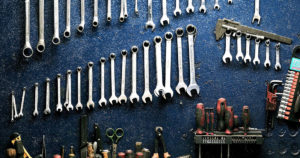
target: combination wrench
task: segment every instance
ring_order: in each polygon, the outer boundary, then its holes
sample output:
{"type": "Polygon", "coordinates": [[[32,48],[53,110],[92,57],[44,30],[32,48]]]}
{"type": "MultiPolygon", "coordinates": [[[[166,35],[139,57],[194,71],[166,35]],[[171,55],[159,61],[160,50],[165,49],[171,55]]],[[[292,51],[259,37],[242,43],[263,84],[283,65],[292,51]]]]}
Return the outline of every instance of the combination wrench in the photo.
{"type": "Polygon", "coordinates": [[[261,0],[255,0],[255,10],[254,15],[252,21],[253,24],[257,19],[258,24],[260,24],[260,18],[261,20],[260,11],[260,5],[259,7],[260,3],[259,5],[260,1],[261,0]]]}
{"type": "Polygon", "coordinates": [[[241,36],[242,35],[240,31],[238,31],[236,32],[237,42],[237,49],[236,60],[239,61],[241,60],[239,59],[243,60],[244,56],[242,52],[242,49],[241,36]]]}
{"type": "Polygon", "coordinates": [[[78,32],[82,33],[84,31],[85,21],[85,0],[81,0],[81,8],[80,6],[81,10],[81,21],[78,27],[77,28],[78,32]]]}
{"type": "Polygon", "coordinates": [[[48,78],[46,78],[46,103],[44,111],[44,114],[47,115],[51,113],[50,106],[50,79],[48,78]]]}
{"type": "Polygon", "coordinates": [[[219,0],[215,0],[214,9],[216,10],[220,10],[219,0]]]}
{"type": "Polygon", "coordinates": [[[250,49],[251,40],[250,42],[251,39],[251,36],[248,34],[246,34],[246,52],[244,60],[245,65],[246,64],[251,62],[250,49]]]}
{"type": "Polygon", "coordinates": [[[265,41],[266,49],[266,58],[264,64],[265,68],[269,68],[271,65],[270,59],[270,55],[268,54],[270,54],[269,49],[270,44],[270,40],[269,39],[265,41]]]}
{"type": "Polygon", "coordinates": [[[122,58],[122,69],[121,84],[121,93],[118,99],[120,104],[124,103],[124,105],[127,101],[127,98],[125,94],[125,90],[126,76],[126,62],[127,52],[126,50],[122,50],[121,52],[122,58]]]}
{"type": "Polygon", "coordinates": [[[180,0],[176,0],[176,6],[174,12],[173,11],[174,16],[178,16],[182,14],[182,12],[180,8],[180,0]]]}
{"type": "Polygon", "coordinates": [[[25,42],[23,50],[23,56],[27,58],[31,57],[33,55],[33,51],[30,43],[30,0],[25,0],[25,42]]]}
{"type": "Polygon", "coordinates": [[[98,25],[98,0],[94,0],[94,10],[93,23],[92,22],[93,27],[97,27],[98,25]]]}
{"type": "Polygon", "coordinates": [[[135,0],[135,14],[139,15],[138,14],[139,11],[138,10],[138,0],[135,0]]]}
{"type": "Polygon", "coordinates": [[[105,77],[105,68],[104,70],[106,59],[103,57],[102,56],[100,60],[101,70],[101,97],[99,101],[98,102],[99,106],[101,107],[106,105],[107,104],[107,100],[105,98],[105,88],[104,90],[105,86],[105,79],[104,81],[105,77]]]}
{"type": "Polygon", "coordinates": [[[15,119],[19,117],[18,116],[16,105],[15,97],[15,93],[16,92],[12,91],[12,122],[14,117],[15,119]]]}
{"type": "Polygon", "coordinates": [[[56,45],[60,44],[59,29],[59,5],[58,0],[54,0],[54,34],[52,39],[52,43],[56,45]]]}
{"type": "Polygon", "coordinates": [[[139,96],[136,91],[136,87],[137,89],[136,84],[137,86],[136,82],[137,78],[136,80],[136,68],[137,62],[136,62],[138,50],[138,47],[136,46],[132,46],[131,50],[132,56],[132,90],[131,94],[129,98],[132,104],[136,102],[139,102],[139,96]]]}
{"type": "Polygon", "coordinates": [[[114,53],[112,53],[110,54],[111,68],[111,97],[109,99],[110,104],[112,105],[118,103],[118,98],[116,97],[115,90],[115,57],[116,57],[114,53]]]}
{"type": "Polygon", "coordinates": [[[167,0],[162,0],[162,16],[160,20],[161,25],[163,26],[166,24],[164,23],[169,24],[169,19],[167,15],[167,0]]]}
{"type": "Polygon", "coordinates": [[[183,75],[183,71],[182,54],[182,37],[184,33],[184,32],[183,28],[178,28],[177,30],[176,28],[177,41],[177,45],[178,61],[178,76],[179,74],[178,79],[179,79],[178,83],[176,87],[176,90],[178,94],[181,94],[181,90],[183,90],[185,93],[187,89],[187,86],[184,81],[183,75]]]}
{"type": "Polygon", "coordinates": [[[188,5],[186,9],[186,12],[189,13],[193,13],[194,12],[194,8],[192,0],[188,0],[188,5]]]}
{"type": "Polygon", "coordinates": [[[68,98],[67,105],[65,105],[65,106],[67,110],[68,111],[73,110],[73,106],[71,102],[72,102],[71,96],[72,98],[72,94],[71,91],[72,93],[71,79],[71,75],[72,71],[70,70],[68,70],[67,73],[67,90],[68,98]]]}
{"type": "Polygon", "coordinates": [[[110,22],[112,17],[111,16],[111,0],[107,0],[107,21],[110,22]]]}
{"type": "Polygon", "coordinates": [[[146,30],[148,28],[152,28],[152,31],[154,31],[155,27],[155,25],[153,21],[152,6],[152,0],[148,0],[148,19],[145,25],[146,30]]]}
{"type": "Polygon", "coordinates": [[[88,95],[87,108],[89,109],[94,108],[95,104],[93,100],[93,68],[92,70],[94,63],[92,62],[88,62],[88,95]]]}
{"type": "Polygon", "coordinates": [[[199,9],[199,13],[200,12],[205,14],[206,12],[205,0],[201,0],[201,4],[199,9]]]}
{"type": "Polygon", "coordinates": [[[124,1],[126,0],[121,0],[120,14],[119,20],[120,22],[124,22],[125,19],[124,14],[124,8],[125,10],[124,5],[124,1]]]}
{"type": "Polygon", "coordinates": [[[162,69],[161,52],[161,46],[162,38],[159,36],[155,36],[154,38],[155,48],[156,64],[156,72],[157,82],[156,87],[154,91],[155,96],[157,96],[157,98],[164,89],[164,87],[162,79],[162,69]]]}
{"type": "Polygon", "coordinates": [[[281,69],[280,58],[280,43],[277,43],[275,47],[276,49],[276,59],[275,70],[278,71],[281,69]]]}
{"type": "Polygon", "coordinates": [[[62,112],[63,110],[61,100],[61,74],[57,74],[57,100],[56,111],[58,112],[62,112]]]}
{"type": "Polygon", "coordinates": [[[226,64],[227,62],[231,62],[232,60],[232,56],[230,50],[230,45],[231,31],[227,30],[225,33],[226,37],[226,41],[225,52],[222,58],[223,62],[226,64]]]}
{"type": "Polygon", "coordinates": [[[35,90],[35,94],[34,101],[35,99],[34,103],[34,107],[33,116],[37,116],[38,114],[38,83],[36,83],[34,84],[35,90]]]}
{"type": "Polygon", "coordinates": [[[173,34],[171,32],[167,32],[165,33],[166,47],[166,52],[165,69],[165,86],[162,94],[165,100],[167,98],[167,94],[171,99],[173,96],[173,91],[171,87],[171,56],[172,50],[171,50],[173,34]]]}
{"type": "Polygon", "coordinates": [[[149,82],[149,52],[150,42],[146,40],[146,41],[143,42],[144,56],[144,86],[145,86],[144,88],[144,92],[142,96],[142,101],[146,104],[148,99],[151,103],[152,101],[152,94],[150,93],[149,82]]]}
{"type": "Polygon", "coordinates": [[[18,117],[23,117],[23,108],[25,99],[26,91],[26,87],[23,88],[22,97],[20,111],[18,115],[18,117]]]}
{"type": "Polygon", "coordinates": [[[71,21],[71,0],[66,0],[66,27],[64,32],[64,36],[65,38],[69,38],[71,35],[71,24],[70,19],[71,21]]]}
{"type": "Polygon", "coordinates": [[[45,48],[44,32],[44,0],[39,0],[39,40],[36,48],[39,53],[40,51],[40,53],[44,52],[45,48]]]}
{"type": "Polygon", "coordinates": [[[77,67],[77,103],[75,107],[77,111],[80,110],[84,109],[83,108],[83,106],[81,102],[81,73],[82,69],[81,67],[77,67]]]}
{"type": "Polygon", "coordinates": [[[188,35],[188,40],[189,52],[189,56],[190,74],[190,81],[189,85],[187,89],[187,92],[190,97],[192,97],[192,91],[196,91],[196,92],[199,96],[200,90],[200,89],[196,81],[195,71],[194,58],[194,42],[197,31],[196,27],[193,25],[189,24],[186,28],[188,35]]]}
{"type": "Polygon", "coordinates": [[[253,60],[253,64],[256,65],[260,64],[259,53],[259,48],[261,40],[257,38],[255,40],[255,55],[253,60]]]}

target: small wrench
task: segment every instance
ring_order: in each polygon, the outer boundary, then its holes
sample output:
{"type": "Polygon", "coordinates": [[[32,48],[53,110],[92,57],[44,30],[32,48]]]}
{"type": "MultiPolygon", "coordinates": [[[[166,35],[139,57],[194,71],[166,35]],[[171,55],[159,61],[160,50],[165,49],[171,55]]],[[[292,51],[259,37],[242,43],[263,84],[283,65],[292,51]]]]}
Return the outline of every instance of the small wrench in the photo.
{"type": "Polygon", "coordinates": [[[205,0],[201,0],[201,5],[199,9],[199,12],[201,12],[205,14],[206,12],[205,0]]]}
{"type": "Polygon", "coordinates": [[[259,51],[260,39],[255,39],[255,56],[253,60],[253,64],[256,65],[260,64],[259,53],[259,51]]]}
{"type": "Polygon", "coordinates": [[[52,43],[56,45],[60,44],[59,29],[59,4],[58,0],[54,0],[54,34],[52,39],[52,43]]]}
{"type": "Polygon", "coordinates": [[[228,0],[228,4],[233,4],[233,0],[228,0]]]}
{"type": "Polygon", "coordinates": [[[188,0],[188,5],[186,9],[186,12],[189,13],[193,13],[194,11],[194,7],[192,1],[193,0],[188,0]]]}
{"type": "Polygon", "coordinates": [[[124,6],[123,4],[124,10],[124,17],[127,18],[128,17],[127,6],[127,0],[124,0],[124,6]]]}
{"type": "Polygon", "coordinates": [[[138,10],[138,0],[135,0],[135,14],[139,15],[138,14],[139,11],[138,10]]]}
{"type": "Polygon", "coordinates": [[[176,6],[174,12],[173,11],[174,16],[178,16],[182,14],[182,12],[180,8],[180,0],[176,0],[176,6]]]}
{"type": "Polygon", "coordinates": [[[152,101],[152,94],[150,93],[149,82],[149,52],[150,42],[146,40],[146,41],[143,42],[144,54],[144,83],[145,87],[144,92],[142,98],[143,102],[146,104],[148,99],[151,103],[152,101]]]}
{"type": "Polygon", "coordinates": [[[78,32],[82,33],[84,31],[85,19],[85,0],[81,0],[81,21],[78,27],[77,28],[78,32]]]}
{"type": "Polygon", "coordinates": [[[107,21],[110,22],[111,20],[111,0],[107,0],[107,21]]]}
{"type": "Polygon", "coordinates": [[[220,10],[219,0],[215,0],[214,9],[216,10],[220,10]]]}
{"type": "Polygon", "coordinates": [[[114,69],[115,63],[115,57],[116,57],[114,53],[112,53],[110,54],[111,66],[111,97],[109,99],[110,104],[112,105],[116,103],[118,103],[118,99],[115,94],[115,67],[114,69]]]}
{"type": "Polygon", "coordinates": [[[173,96],[173,91],[171,87],[171,52],[172,54],[171,46],[172,46],[171,44],[173,36],[171,32],[167,32],[165,33],[166,45],[166,51],[165,72],[165,86],[162,94],[165,100],[167,97],[165,96],[169,95],[171,99],[173,96]]]}
{"type": "Polygon", "coordinates": [[[81,73],[82,69],[81,67],[77,67],[77,103],[75,107],[77,111],[80,110],[84,109],[83,108],[83,106],[81,102],[81,73]]]}
{"type": "Polygon", "coordinates": [[[153,21],[152,6],[152,0],[148,0],[148,19],[145,25],[146,30],[148,28],[152,28],[152,31],[154,31],[155,27],[155,25],[153,21]]]}
{"type": "Polygon", "coordinates": [[[278,71],[281,69],[280,58],[280,43],[277,43],[275,47],[276,49],[276,59],[275,70],[278,71]]]}
{"type": "MultiPolygon", "coordinates": [[[[18,115],[16,107],[15,94],[14,90],[13,92],[12,90],[12,114],[13,118],[16,118],[14,119],[18,118],[18,115]]],[[[13,119],[12,120],[13,122],[13,119]]]]}
{"type": "Polygon", "coordinates": [[[68,87],[67,85],[68,91],[68,102],[66,107],[67,111],[73,110],[73,106],[71,102],[72,102],[71,95],[72,97],[71,91],[72,93],[71,86],[71,75],[72,71],[70,70],[68,70],[67,73],[68,87]]]}
{"type": "Polygon", "coordinates": [[[259,25],[260,23],[260,21],[261,17],[259,11],[260,13],[259,9],[260,10],[259,4],[260,5],[259,3],[261,2],[259,0],[255,0],[255,10],[254,15],[252,21],[252,23],[254,23],[256,19],[259,25]]]}
{"type": "Polygon", "coordinates": [[[12,91],[12,95],[11,106],[11,122],[14,122],[14,113],[15,115],[14,108],[14,91],[12,91]]]}
{"type": "Polygon", "coordinates": [[[50,106],[50,79],[48,78],[46,78],[46,105],[44,110],[44,114],[47,115],[51,113],[50,106]]]}
{"type": "Polygon", "coordinates": [[[88,91],[88,95],[87,108],[89,109],[94,108],[95,105],[93,99],[93,69],[92,69],[94,64],[93,62],[89,62],[88,65],[88,84],[89,86],[88,91]]]}
{"type": "Polygon", "coordinates": [[[39,0],[39,39],[36,50],[41,53],[44,52],[45,48],[44,32],[44,0],[39,0]]]}
{"type": "Polygon", "coordinates": [[[136,64],[137,66],[136,59],[137,59],[138,47],[136,46],[132,46],[131,50],[132,56],[132,90],[131,94],[129,98],[132,104],[136,102],[139,102],[139,96],[136,91],[136,64]]]}
{"type": "Polygon", "coordinates": [[[98,25],[98,0],[94,0],[94,12],[93,23],[93,27],[97,27],[98,25]]]}
{"type": "Polygon", "coordinates": [[[105,86],[105,80],[104,82],[105,76],[105,70],[104,68],[106,60],[104,57],[101,57],[100,61],[101,67],[101,97],[98,103],[101,108],[104,104],[104,107],[107,103],[107,100],[105,98],[105,88],[104,90],[105,86]]]}
{"type": "Polygon", "coordinates": [[[65,38],[69,38],[71,35],[71,26],[70,22],[71,18],[71,0],[66,0],[66,27],[64,32],[64,36],[65,38]]]}
{"type": "Polygon", "coordinates": [[[122,58],[122,70],[121,85],[121,94],[118,99],[120,104],[125,103],[127,102],[127,98],[125,94],[125,85],[126,81],[125,83],[126,79],[126,62],[127,52],[126,50],[122,50],[121,52],[122,58]]]}
{"type": "Polygon", "coordinates": [[[232,56],[230,50],[230,45],[231,31],[227,30],[225,34],[226,34],[226,45],[225,52],[222,58],[223,62],[226,64],[227,62],[231,62],[232,60],[232,56]]]}
{"type": "Polygon", "coordinates": [[[251,36],[248,34],[246,34],[246,52],[244,60],[245,65],[246,64],[251,62],[250,49],[251,40],[250,42],[251,39],[251,36]]]}
{"type": "Polygon", "coordinates": [[[61,74],[57,74],[57,100],[56,111],[58,112],[62,112],[63,110],[61,100],[61,74]]]}
{"type": "Polygon", "coordinates": [[[266,48],[266,58],[264,64],[265,68],[269,68],[271,65],[270,58],[269,53],[270,55],[269,51],[270,41],[268,38],[265,42],[266,48]]]}
{"type": "Polygon", "coordinates": [[[35,83],[34,87],[35,85],[35,96],[34,107],[33,116],[37,116],[38,114],[38,83],[35,83]]]}
{"type": "Polygon", "coordinates": [[[169,23],[169,19],[167,15],[167,0],[162,0],[162,16],[160,20],[161,25],[164,26],[166,22],[168,25],[169,23]]]}
{"type": "Polygon", "coordinates": [[[26,91],[26,87],[24,87],[23,90],[22,98],[21,103],[20,111],[18,115],[18,117],[22,117],[23,115],[23,108],[25,99],[26,91]]]}
{"type": "Polygon", "coordinates": [[[242,35],[240,31],[238,31],[236,32],[237,42],[237,49],[236,60],[239,61],[240,61],[240,58],[242,61],[244,57],[242,51],[241,34],[242,35]]]}
{"type": "Polygon", "coordinates": [[[187,89],[187,86],[184,81],[183,75],[183,71],[182,54],[182,37],[184,33],[184,32],[183,28],[179,28],[177,29],[176,30],[177,40],[177,44],[178,60],[178,67],[179,81],[176,87],[176,90],[178,94],[181,94],[180,90],[181,91],[182,89],[185,93],[187,89]]]}
{"type": "Polygon", "coordinates": [[[33,55],[33,51],[30,43],[30,0],[25,0],[25,42],[23,50],[23,56],[27,58],[31,57],[33,55]]]}
{"type": "Polygon", "coordinates": [[[124,14],[124,0],[121,0],[120,14],[119,20],[120,22],[124,22],[125,19],[124,14]]]}
{"type": "Polygon", "coordinates": [[[156,64],[156,72],[157,82],[156,87],[154,91],[154,93],[157,97],[161,94],[159,93],[164,90],[164,88],[162,78],[162,69],[161,52],[161,46],[162,38],[159,36],[155,36],[154,38],[155,48],[156,64]]]}

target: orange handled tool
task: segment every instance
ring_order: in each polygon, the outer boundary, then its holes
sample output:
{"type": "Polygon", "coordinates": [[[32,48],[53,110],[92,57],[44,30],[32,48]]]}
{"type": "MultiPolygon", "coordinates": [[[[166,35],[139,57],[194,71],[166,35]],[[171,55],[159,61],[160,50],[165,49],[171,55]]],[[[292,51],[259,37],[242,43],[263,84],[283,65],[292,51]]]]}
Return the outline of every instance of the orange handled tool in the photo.
{"type": "Polygon", "coordinates": [[[224,131],[225,129],[224,121],[225,111],[227,105],[226,100],[225,98],[221,98],[219,99],[218,99],[216,111],[217,111],[218,123],[218,131],[224,131]]]}
{"type": "Polygon", "coordinates": [[[234,120],[233,107],[231,106],[227,106],[225,113],[225,124],[226,128],[225,133],[229,135],[232,134],[233,124],[234,126],[234,120]]]}
{"type": "Polygon", "coordinates": [[[197,129],[196,134],[200,135],[204,134],[204,131],[203,131],[205,124],[205,114],[204,105],[202,103],[198,103],[200,104],[197,104],[196,109],[196,123],[197,129]]]}

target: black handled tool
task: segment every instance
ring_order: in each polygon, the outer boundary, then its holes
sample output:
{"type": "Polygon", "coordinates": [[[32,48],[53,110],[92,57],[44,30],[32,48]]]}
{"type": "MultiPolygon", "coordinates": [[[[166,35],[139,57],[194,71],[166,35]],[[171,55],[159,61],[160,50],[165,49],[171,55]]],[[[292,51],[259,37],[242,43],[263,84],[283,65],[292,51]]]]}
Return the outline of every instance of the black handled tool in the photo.
{"type": "Polygon", "coordinates": [[[86,115],[82,115],[80,119],[80,157],[82,158],[86,158],[87,156],[87,141],[88,127],[87,129],[88,121],[88,116],[86,115]]]}

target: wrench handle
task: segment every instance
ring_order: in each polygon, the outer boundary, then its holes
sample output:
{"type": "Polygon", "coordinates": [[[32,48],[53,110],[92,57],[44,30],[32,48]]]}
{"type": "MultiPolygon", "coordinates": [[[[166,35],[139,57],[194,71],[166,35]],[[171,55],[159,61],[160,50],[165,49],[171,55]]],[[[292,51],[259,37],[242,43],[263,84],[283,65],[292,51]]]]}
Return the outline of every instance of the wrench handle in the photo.
{"type": "Polygon", "coordinates": [[[196,83],[195,77],[195,73],[194,58],[194,39],[193,35],[188,35],[188,39],[189,51],[189,61],[190,65],[189,63],[190,67],[190,84],[196,83]]]}

